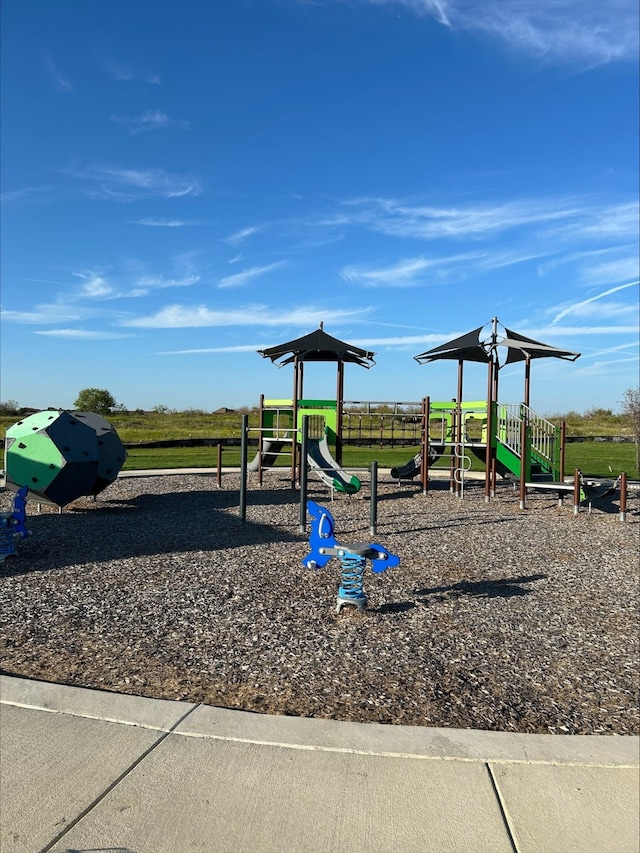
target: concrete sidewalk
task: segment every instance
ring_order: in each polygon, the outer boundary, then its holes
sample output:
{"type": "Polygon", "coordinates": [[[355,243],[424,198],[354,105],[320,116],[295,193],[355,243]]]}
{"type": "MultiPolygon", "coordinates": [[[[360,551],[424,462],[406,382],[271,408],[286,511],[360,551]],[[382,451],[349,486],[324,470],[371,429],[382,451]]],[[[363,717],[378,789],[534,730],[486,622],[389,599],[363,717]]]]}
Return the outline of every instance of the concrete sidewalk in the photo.
{"type": "Polygon", "coordinates": [[[635,737],[561,737],[352,723],[260,715],[188,703],[141,698],[1,676],[0,680],[1,770],[0,850],[4,853],[46,851],[132,853],[185,853],[199,851],[250,853],[418,853],[514,853],[635,853],[639,848],[639,739],[635,737]]]}

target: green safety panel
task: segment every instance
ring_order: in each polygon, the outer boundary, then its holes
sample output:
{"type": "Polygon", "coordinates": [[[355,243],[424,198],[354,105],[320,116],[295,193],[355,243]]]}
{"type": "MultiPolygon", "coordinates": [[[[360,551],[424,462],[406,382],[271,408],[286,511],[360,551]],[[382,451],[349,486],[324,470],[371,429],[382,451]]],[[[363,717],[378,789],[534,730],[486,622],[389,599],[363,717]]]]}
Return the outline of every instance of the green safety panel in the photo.
{"type": "Polygon", "coordinates": [[[337,401],[333,400],[324,400],[302,399],[298,401],[297,417],[298,442],[301,442],[302,419],[305,415],[311,417],[321,416],[325,423],[314,430],[314,432],[319,433],[326,431],[328,443],[335,443],[337,436],[337,401]]]}

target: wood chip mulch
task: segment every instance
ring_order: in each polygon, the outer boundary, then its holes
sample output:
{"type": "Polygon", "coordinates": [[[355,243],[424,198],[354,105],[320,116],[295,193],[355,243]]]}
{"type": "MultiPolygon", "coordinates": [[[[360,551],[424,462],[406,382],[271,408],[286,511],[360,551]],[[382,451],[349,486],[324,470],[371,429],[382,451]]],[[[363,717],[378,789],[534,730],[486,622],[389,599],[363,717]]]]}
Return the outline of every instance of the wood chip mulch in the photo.
{"type": "MultiPolygon", "coordinates": [[[[500,484],[496,498],[485,503],[483,483],[468,483],[462,501],[441,481],[425,497],[416,483],[399,485],[386,478],[378,487],[377,533],[370,536],[370,492],[367,482],[357,496],[332,499],[324,485],[310,476],[308,497],[331,509],[339,543],[374,541],[402,558],[399,566],[377,575],[366,569],[364,587],[369,603],[363,614],[349,606],[335,613],[341,566],[336,558],[321,570],[306,569],[301,562],[309,550],[307,534],[299,533],[299,496],[283,473],[270,471],[260,489],[256,475],[250,475],[246,521],[239,519],[239,474],[224,474],[222,490],[211,473],[120,478],[94,500],[82,498],[63,510],[28,503],[29,539],[18,541],[18,555],[0,564],[0,668],[7,674],[157,698],[178,699],[258,712],[356,721],[535,733],[627,735],[640,733],[638,567],[640,516],[637,497],[630,500],[625,524],[619,520],[617,496],[609,496],[574,516],[570,498],[560,507],[554,493],[531,492],[523,511],[511,486],[500,484]]],[[[0,509],[7,510],[12,493],[0,492],[0,509]]]]}

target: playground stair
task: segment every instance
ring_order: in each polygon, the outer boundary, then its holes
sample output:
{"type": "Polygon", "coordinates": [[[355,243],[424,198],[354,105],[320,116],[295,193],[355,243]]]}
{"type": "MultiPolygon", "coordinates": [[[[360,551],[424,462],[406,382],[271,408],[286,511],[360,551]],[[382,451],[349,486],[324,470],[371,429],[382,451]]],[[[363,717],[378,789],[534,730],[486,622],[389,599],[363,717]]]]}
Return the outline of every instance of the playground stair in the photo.
{"type": "Polygon", "coordinates": [[[492,438],[498,472],[506,479],[520,480],[523,476],[526,483],[556,482],[560,480],[560,454],[561,440],[560,431],[557,427],[523,404],[509,405],[494,403],[493,421],[496,426],[492,438]]]}

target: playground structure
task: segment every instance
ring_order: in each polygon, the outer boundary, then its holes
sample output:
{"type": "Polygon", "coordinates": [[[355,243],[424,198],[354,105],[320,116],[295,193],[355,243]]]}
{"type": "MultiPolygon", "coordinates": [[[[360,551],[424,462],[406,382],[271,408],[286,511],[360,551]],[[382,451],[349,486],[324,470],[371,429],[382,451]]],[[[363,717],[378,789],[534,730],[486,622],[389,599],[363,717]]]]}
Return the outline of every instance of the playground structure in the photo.
{"type": "Polygon", "coordinates": [[[62,507],[81,496],[98,494],[115,480],[126,458],[127,453],[114,427],[102,417],[94,413],[62,410],[44,410],[19,421],[6,430],[5,455],[5,475],[7,487],[15,491],[24,486],[28,486],[30,496],[42,503],[50,503],[62,507]]]}
{"type": "Polygon", "coordinates": [[[0,513],[0,565],[8,557],[17,555],[16,542],[17,538],[25,538],[31,535],[26,526],[26,498],[28,490],[26,486],[22,486],[13,496],[10,511],[0,513]]]}
{"type": "MultiPolygon", "coordinates": [[[[342,471],[342,420],[344,389],[344,364],[351,363],[369,369],[374,363],[374,353],[342,341],[327,334],[320,322],[320,327],[306,336],[260,351],[261,355],[281,367],[290,364],[294,366],[293,396],[289,401],[271,401],[271,410],[275,408],[279,419],[279,402],[291,411],[289,430],[295,430],[296,441],[291,443],[291,476],[292,488],[296,485],[297,471],[308,463],[320,478],[334,489],[351,495],[360,489],[360,481],[342,471]],[[334,362],[337,368],[336,401],[305,400],[303,389],[305,363],[334,362]],[[302,464],[300,451],[302,443],[300,428],[304,415],[314,419],[310,427],[306,456],[302,464]],[[329,441],[335,442],[335,458],[330,455],[329,441]],[[324,426],[319,426],[319,418],[324,418],[324,426]]],[[[256,463],[261,483],[263,461],[269,458],[268,453],[277,451],[271,445],[265,452],[263,434],[267,433],[266,438],[281,445],[285,439],[281,432],[273,433],[273,413],[265,412],[265,400],[261,398],[260,444],[256,463]]]]}
{"type": "MultiPolygon", "coordinates": [[[[581,354],[556,348],[517,333],[503,326],[503,332],[499,333],[499,320],[495,317],[491,319],[490,332],[486,331],[487,323],[457,338],[414,357],[421,365],[441,359],[458,361],[458,382],[455,417],[452,424],[452,437],[457,448],[463,445],[464,434],[463,395],[463,365],[469,361],[487,365],[487,387],[485,437],[485,501],[495,494],[497,472],[512,471],[520,485],[520,505],[524,507],[527,486],[535,486],[533,473],[538,477],[537,483],[550,482],[560,490],[564,488],[562,452],[564,447],[563,437],[558,443],[555,427],[530,409],[530,373],[532,360],[551,357],[574,362],[581,354]],[[499,372],[502,367],[517,362],[525,362],[525,378],[523,403],[515,405],[500,404],[498,396],[499,372]],[[501,362],[500,354],[506,351],[506,355],[501,362]]],[[[456,451],[452,465],[452,478],[457,490],[460,484],[460,453],[456,451]]],[[[423,489],[427,490],[429,481],[423,476],[423,489]]]]}
{"type": "Polygon", "coordinates": [[[261,396],[260,403],[259,450],[247,469],[251,471],[257,471],[262,485],[262,469],[274,464],[280,455],[290,455],[293,469],[296,456],[301,454],[303,419],[308,417],[308,431],[306,457],[308,465],[321,480],[333,490],[347,494],[354,494],[360,490],[361,484],[358,478],[345,472],[331,455],[329,444],[337,442],[337,402],[329,400],[298,400],[296,406],[291,399],[268,400],[261,396]]]}
{"type": "Polygon", "coordinates": [[[338,590],[336,611],[339,614],[345,605],[353,605],[361,612],[366,606],[367,601],[363,586],[363,576],[367,558],[371,561],[373,573],[380,573],[391,567],[399,565],[401,558],[390,553],[380,545],[363,543],[339,544],[334,535],[334,520],[329,510],[312,501],[308,501],[307,508],[312,519],[309,540],[311,551],[302,559],[302,565],[308,568],[315,569],[324,567],[332,557],[339,557],[342,567],[341,582],[338,590]]]}
{"type": "Polygon", "coordinates": [[[391,469],[393,479],[404,480],[420,477],[424,492],[428,491],[428,470],[446,453],[450,460],[451,489],[457,493],[463,490],[465,472],[471,469],[472,454],[486,465],[488,455],[492,465],[488,471],[512,482],[523,481],[530,486],[564,482],[564,452],[565,442],[564,427],[557,427],[523,404],[509,405],[494,403],[488,408],[485,401],[463,401],[433,402],[427,396],[421,403],[421,435],[420,450],[404,465],[391,469]],[[423,466],[422,459],[428,459],[428,466],[423,466]],[[494,430],[489,434],[489,422],[494,430]]]}
{"type": "Polygon", "coordinates": [[[542,357],[574,362],[581,354],[550,346],[500,326],[496,317],[488,324],[414,357],[421,364],[447,358],[458,362],[458,386],[456,399],[445,402],[435,402],[426,397],[419,403],[376,404],[344,401],[344,363],[354,363],[370,368],[375,354],[326,335],[321,322],[319,329],[303,337],[259,352],[281,366],[294,364],[294,395],[289,400],[260,400],[259,450],[249,469],[257,471],[262,485],[262,470],[283,455],[291,455],[291,486],[296,487],[297,471],[301,471],[302,419],[309,417],[309,433],[306,457],[309,467],[334,490],[352,494],[360,489],[360,481],[342,470],[343,445],[371,443],[371,428],[367,437],[363,437],[362,418],[372,416],[371,405],[385,409],[374,415],[380,419],[380,445],[400,443],[415,450],[408,462],[393,468],[390,475],[399,481],[419,478],[425,495],[429,489],[429,470],[444,456],[448,457],[451,491],[462,498],[465,474],[471,467],[473,455],[483,462],[485,469],[485,501],[495,496],[497,476],[519,485],[520,508],[525,507],[527,489],[546,489],[558,492],[559,504],[567,493],[573,492],[575,512],[581,501],[617,488],[619,482],[595,483],[582,478],[581,472],[575,471],[572,483],[565,480],[565,425],[558,427],[529,407],[531,362],[542,357]],[[304,364],[325,361],[337,362],[336,400],[312,400],[303,398],[304,364]],[[526,370],[522,403],[501,403],[498,397],[498,384],[501,367],[523,361],[526,370]],[[465,360],[483,364],[488,367],[486,400],[466,402],[463,398],[463,367],[465,360]],[[335,445],[335,458],[331,455],[329,444],[335,445]],[[396,426],[401,436],[393,437],[396,426]]]}

